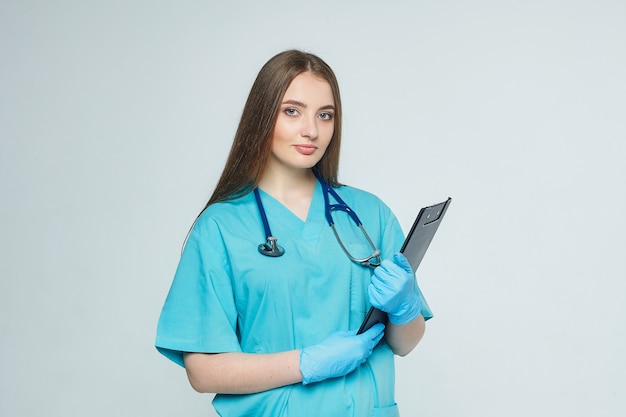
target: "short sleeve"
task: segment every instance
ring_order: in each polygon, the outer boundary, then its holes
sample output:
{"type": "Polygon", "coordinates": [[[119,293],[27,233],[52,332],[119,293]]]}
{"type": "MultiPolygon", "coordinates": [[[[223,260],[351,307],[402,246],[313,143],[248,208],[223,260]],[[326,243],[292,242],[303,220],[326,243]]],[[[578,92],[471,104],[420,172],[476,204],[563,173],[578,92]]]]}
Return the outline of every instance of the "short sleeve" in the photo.
{"type": "Polygon", "coordinates": [[[210,219],[200,219],[191,232],[178,265],[175,276],[160,315],[157,328],[156,347],[160,353],[183,367],[183,352],[200,352],[209,353],[241,351],[237,335],[237,312],[234,299],[231,277],[231,270],[226,253],[221,232],[218,225],[210,219]]]}

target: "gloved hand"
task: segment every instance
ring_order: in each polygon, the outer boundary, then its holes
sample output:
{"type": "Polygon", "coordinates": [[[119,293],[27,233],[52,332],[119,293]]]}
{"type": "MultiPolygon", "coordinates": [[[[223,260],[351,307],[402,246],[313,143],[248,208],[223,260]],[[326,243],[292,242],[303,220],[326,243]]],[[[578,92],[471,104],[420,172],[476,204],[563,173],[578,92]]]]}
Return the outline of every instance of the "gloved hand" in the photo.
{"type": "Polygon", "coordinates": [[[300,370],[303,376],[302,383],[307,384],[327,379],[346,375],[354,370],[360,365],[364,363],[371,354],[374,348],[383,336],[384,325],[379,323],[360,335],[356,335],[356,331],[340,331],[331,334],[320,343],[302,349],[300,355],[300,370]]]}
{"type": "Polygon", "coordinates": [[[401,325],[408,323],[417,317],[421,312],[421,301],[414,290],[415,278],[412,268],[406,258],[400,253],[396,253],[392,259],[388,259],[383,261],[380,266],[375,269],[368,290],[369,300],[372,306],[388,313],[390,323],[401,325]]]}

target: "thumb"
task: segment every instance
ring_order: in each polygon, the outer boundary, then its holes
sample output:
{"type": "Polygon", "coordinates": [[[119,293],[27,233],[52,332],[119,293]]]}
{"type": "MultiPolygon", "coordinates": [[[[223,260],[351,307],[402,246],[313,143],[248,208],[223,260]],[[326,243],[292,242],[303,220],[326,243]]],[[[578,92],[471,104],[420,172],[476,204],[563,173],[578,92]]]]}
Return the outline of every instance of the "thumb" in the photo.
{"type": "Polygon", "coordinates": [[[384,333],[385,325],[381,323],[377,323],[369,329],[362,334],[364,338],[372,340],[375,340],[381,338],[384,333]]]}
{"type": "Polygon", "coordinates": [[[414,272],[412,267],[405,256],[401,253],[399,252],[394,254],[394,262],[408,273],[413,274],[414,272]]]}

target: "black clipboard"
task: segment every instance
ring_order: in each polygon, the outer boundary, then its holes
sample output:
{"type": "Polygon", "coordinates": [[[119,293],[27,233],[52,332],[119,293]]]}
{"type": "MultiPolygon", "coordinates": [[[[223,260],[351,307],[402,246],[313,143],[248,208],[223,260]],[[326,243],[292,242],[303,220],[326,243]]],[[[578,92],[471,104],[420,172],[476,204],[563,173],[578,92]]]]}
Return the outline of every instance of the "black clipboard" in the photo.
{"type": "MultiPolygon", "coordinates": [[[[437,230],[451,202],[451,197],[445,201],[431,206],[423,207],[418,214],[410,230],[400,251],[406,257],[414,272],[416,272],[437,230]]],[[[387,314],[381,310],[371,307],[359,329],[357,334],[363,333],[377,323],[382,323],[386,324],[388,320],[387,314]]]]}

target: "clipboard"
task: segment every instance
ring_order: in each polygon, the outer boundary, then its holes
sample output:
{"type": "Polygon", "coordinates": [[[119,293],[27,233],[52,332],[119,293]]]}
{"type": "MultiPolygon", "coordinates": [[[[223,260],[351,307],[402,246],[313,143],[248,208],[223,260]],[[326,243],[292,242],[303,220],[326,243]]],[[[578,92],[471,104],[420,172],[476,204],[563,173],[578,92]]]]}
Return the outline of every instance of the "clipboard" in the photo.
{"type": "MultiPolygon", "coordinates": [[[[431,206],[423,207],[419,212],[408,234],[400,251],[406,257],[414,272],[416,272],[437,230],[451,202],[451,197],[445,201],[431,206]]],[[[386,324],[388,320],[387,314],[381,310],[371,307],[360,327],[357,334],[363,333],[377,323],[381,323],[386,324]]]]}

